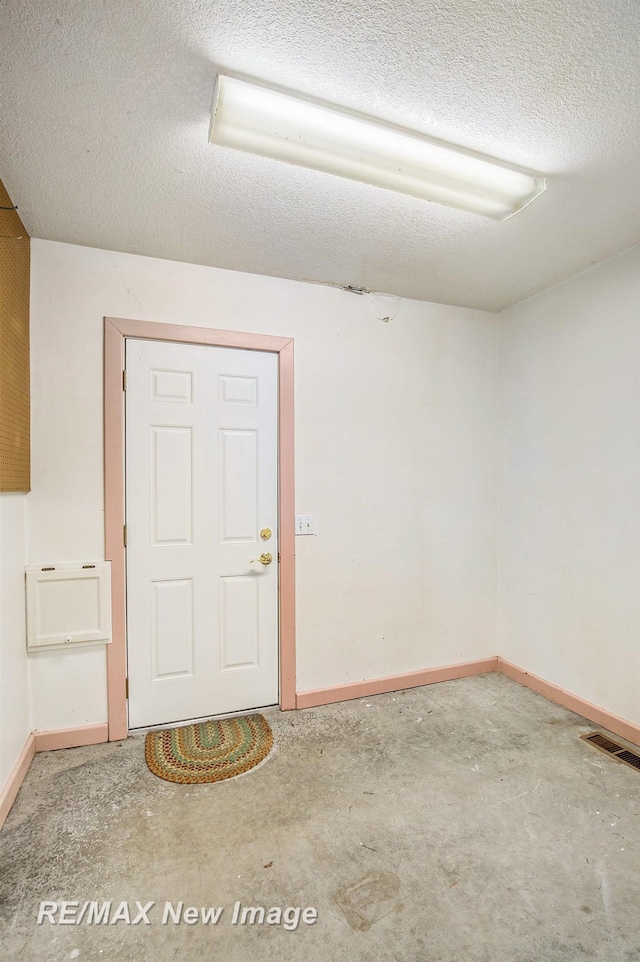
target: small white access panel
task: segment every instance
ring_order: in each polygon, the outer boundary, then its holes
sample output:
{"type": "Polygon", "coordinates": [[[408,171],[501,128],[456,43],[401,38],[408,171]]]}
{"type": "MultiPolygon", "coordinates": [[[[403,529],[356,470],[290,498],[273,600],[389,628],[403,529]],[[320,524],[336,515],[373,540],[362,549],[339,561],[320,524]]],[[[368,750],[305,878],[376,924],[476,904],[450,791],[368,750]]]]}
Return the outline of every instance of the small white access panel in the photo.
{"type": "Polygon", "coordinates": [[[97,562],[83,565],[71,564],[60,564],[53,566],[31,565],[26,567],[27,647],[30,651],[82,645],[104,644],[111,642],[111,615],[110,562],[97,562]]]}

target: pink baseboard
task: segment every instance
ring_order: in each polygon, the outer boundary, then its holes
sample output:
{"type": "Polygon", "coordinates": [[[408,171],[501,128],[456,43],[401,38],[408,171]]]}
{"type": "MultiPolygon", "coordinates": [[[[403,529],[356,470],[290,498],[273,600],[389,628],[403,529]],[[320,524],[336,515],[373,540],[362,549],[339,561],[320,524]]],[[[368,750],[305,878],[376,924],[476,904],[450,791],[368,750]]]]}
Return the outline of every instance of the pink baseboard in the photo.
{"type": "Polygon", "coordinates": [[[33,734],[30,734],[12,770],[6,783],[0,792],[0,828],[1,828],[13,804],[34,756],[35,752],[35,740],[33,734]]]}
{"type": "Polygon", "coordinates": [[[320,706],[337,702],[391,692],[491,672],[497,669],[497,657],[491,657],[485,659],[437,668],[427,669],[415,672],[382,678],[345,684],[345,685],[299,692],[296,697],[296,708],[300,709],[320,706]]]}
{"type": "Polygon", "coordinates": [[[85,746],[108,741],[108,723],[47,731],[35,731],[30,734],[20,755],[6,783],[0,791],[0,828],[1,828],[12,806],[36,752],[85,746]]]}
{"type": "Polygon", "coordinates": [[[527,687],[551,701],[584,717],[595,724],[625,739],[635,745],[640,746],[640,726],[618,716],[531,673],[499,657],[497,661],[497,670],[513,680],[527,687]]]}
{"type": "Polygon", "coordinates": [[[498,671],[515,681],[569,710],[573,711],[599,726],[625,739],[631,743],[640,746],[640,726],[559,687],[497,656],[477,661],[448,666],[327,688],[299,692],[296,697],[296,708],[303,709],[415,687],[481,674],[498,671]]]}
{"type": "MultiPolygon", "coordinates": [[[[640,746],[640,726],[618,716],[533,674],[497,656],[481,660],[321,689],[299,692],[296,696],[296,709],[308,708],[466,677],[497,671],[567,709],[575,712],[601,727],[625,739],[635,745],[640,746]]],[[[0,791],[0,829],[8,815],[36,752],[84,746],[109,741],[108,723],[73,728],[35,732],[30,735],[5,785],[0,791]]]]}
{"type": "Polygon", "coordinates": [[[105,742],[109,741],[108,723],[45,731],[35,731],[33,735],[35,742],[35,752],[72,748],[105,742]]]}

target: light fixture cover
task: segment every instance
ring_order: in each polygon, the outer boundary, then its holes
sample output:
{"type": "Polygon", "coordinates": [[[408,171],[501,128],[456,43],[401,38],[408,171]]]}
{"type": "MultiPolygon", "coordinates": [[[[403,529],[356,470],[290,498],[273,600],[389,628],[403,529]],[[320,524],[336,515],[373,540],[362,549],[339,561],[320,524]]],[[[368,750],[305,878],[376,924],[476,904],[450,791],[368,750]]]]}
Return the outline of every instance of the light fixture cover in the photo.
{"type": "Polygon", "coordinates": [[[216,83],[209,136],[210,142],[364,182],[440,204],[484,215],[502,221],[521,210],[545,190],[546,182],[542,176],[506,165],[496,160],[363,115],[299,96],[290,92],[219,74],[216,83]]]}

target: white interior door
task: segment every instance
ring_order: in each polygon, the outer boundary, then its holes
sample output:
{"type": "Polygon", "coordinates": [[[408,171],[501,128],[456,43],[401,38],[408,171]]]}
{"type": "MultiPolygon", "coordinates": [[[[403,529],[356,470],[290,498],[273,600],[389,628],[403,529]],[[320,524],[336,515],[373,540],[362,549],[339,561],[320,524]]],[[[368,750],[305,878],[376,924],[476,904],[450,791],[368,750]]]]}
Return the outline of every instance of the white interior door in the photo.
{"type": "Polygon", "coordinates": [[[130,729],[258,708],[278,703],[277,354],[168,342],[126,339],[126,503],[127,547],[127,631],[130,729]],[[272,564],[256,561],[264,552],[272,557],[272,564]]]}

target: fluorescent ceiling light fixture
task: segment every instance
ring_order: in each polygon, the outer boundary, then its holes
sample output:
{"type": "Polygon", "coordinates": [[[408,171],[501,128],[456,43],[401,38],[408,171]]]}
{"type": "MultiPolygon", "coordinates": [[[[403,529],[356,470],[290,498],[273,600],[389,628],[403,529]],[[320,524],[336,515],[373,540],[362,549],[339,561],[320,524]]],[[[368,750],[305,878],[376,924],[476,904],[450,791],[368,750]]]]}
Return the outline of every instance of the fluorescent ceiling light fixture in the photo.
{"type": "Polygon", "coordinates": [[[229,147],[389,189],[425,200],[487,216],[502,221],[521,210],[545,190],[546,182],[540,175],[511,167],[493,159],[363,115],[299,96],[290,92],[219,74],[215,88],[209,139],[212,144],[229,147]]]}

